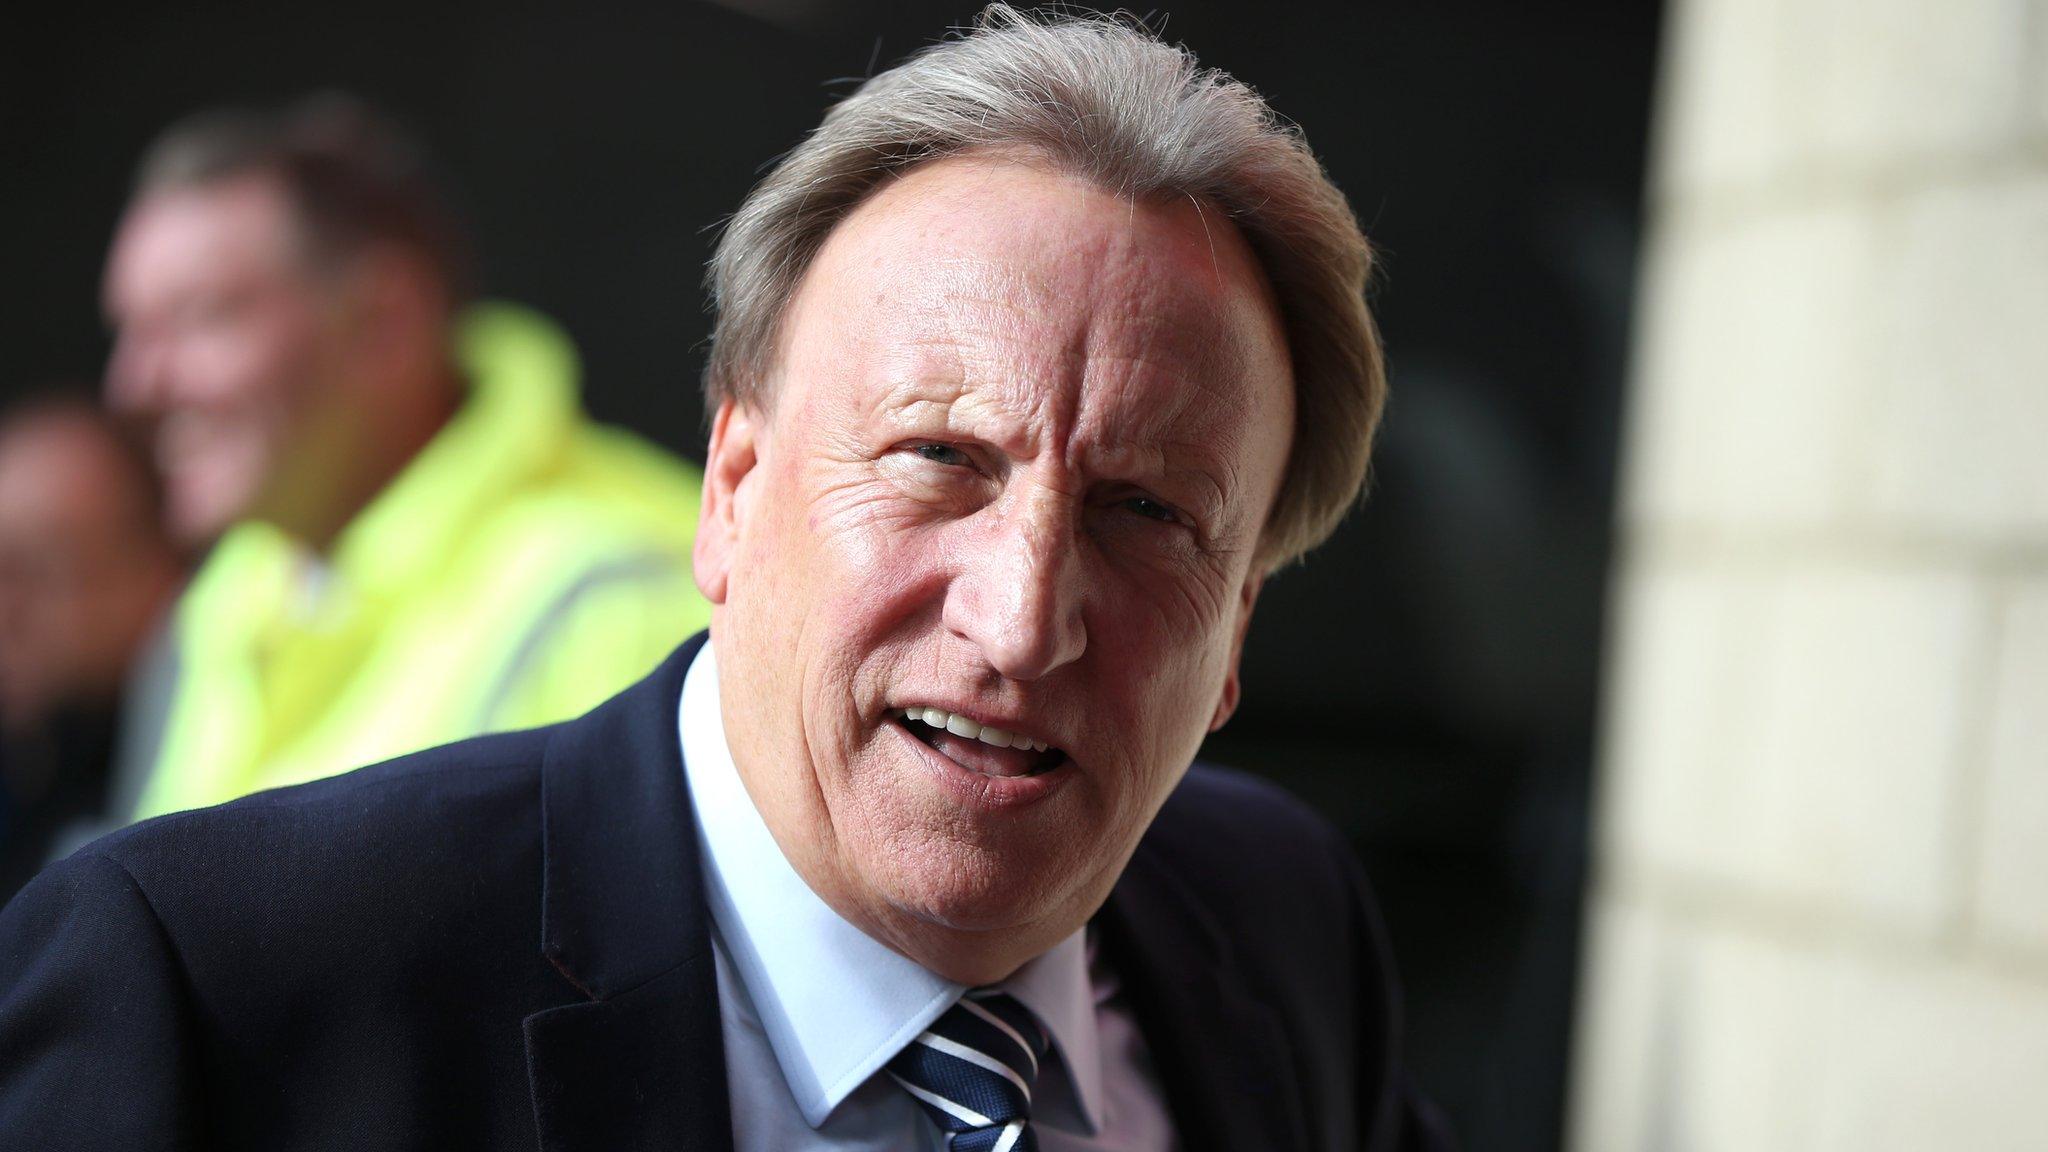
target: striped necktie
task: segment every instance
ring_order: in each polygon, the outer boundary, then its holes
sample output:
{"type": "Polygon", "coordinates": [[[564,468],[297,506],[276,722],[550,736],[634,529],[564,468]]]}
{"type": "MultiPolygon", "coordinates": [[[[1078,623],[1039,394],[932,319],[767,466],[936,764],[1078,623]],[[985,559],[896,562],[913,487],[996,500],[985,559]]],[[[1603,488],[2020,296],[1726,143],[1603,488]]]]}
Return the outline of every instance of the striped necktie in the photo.
{"type": "Polygon", "coordinates": [[[1037,1144],[1028,1122],[1032,1087],[1049,1046],[1049,1036],[1028,1009],[1009,995],[990,989],[972,990],[890,1061],[886,1071],[917,1100],[948,1137],[949,1152],[1036,1152],[1037,1144]]]}

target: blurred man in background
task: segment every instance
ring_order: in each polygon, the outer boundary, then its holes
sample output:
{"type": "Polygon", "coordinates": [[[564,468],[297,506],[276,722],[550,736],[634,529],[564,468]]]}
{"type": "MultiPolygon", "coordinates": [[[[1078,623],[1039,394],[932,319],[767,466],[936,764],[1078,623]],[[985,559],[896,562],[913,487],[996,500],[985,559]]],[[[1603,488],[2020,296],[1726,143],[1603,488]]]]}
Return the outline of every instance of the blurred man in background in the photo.
{"type": "Polygon", "coordinates": [[[211,550],[176,611],[177,678],[138,816],[218,803],[259,788],[306,780],[482,731],[546,723],[574,715],[636,678],[708,616],[688,569],[699,481],[689,467],[623,432],[591,425],[578,410],[576,353],[563,335],[535,314],[503,305],[470,306],[463,234],[415,146],[353,102],[328,96],[274,113],[220,112],[175,126],[149,149],[108,260],[103,301],[118,338],[105,383],[110,406],[146,421],[165,488],[165,523],[179,541],[211,550]]]}
{"type": "Polygon", "coordinates": [[[13,893],[48,857],[100,830],[96,819],[118,787],[116,765],[123,741],[139,734],[124,730],[119,718],[136,666],[184,577],[180,555],[160,527],[156,487],[146,459],[103,412],[81,399],[45,399],[25,403],[0,419],[0,900],[13,893]]]}

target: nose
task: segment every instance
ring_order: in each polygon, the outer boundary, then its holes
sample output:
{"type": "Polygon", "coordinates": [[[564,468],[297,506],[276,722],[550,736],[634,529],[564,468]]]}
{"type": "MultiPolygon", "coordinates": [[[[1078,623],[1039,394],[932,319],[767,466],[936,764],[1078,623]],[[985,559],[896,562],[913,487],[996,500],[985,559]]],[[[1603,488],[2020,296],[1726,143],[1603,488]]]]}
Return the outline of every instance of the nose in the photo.
{"type": "Polygon", "coordinates": [[[1036,680],[1081,657],[1087,641],[1083,614],[1085,585],[1074,514],[1063,506],[1067,498],[1049,490],[1041,490],[984,510],[984,514],[999,512],[982,532],[973,535],[947,592],[943,619],[951,632],[975,645],[989,666],[1006,678],[1023,681],[1036,680]]]}

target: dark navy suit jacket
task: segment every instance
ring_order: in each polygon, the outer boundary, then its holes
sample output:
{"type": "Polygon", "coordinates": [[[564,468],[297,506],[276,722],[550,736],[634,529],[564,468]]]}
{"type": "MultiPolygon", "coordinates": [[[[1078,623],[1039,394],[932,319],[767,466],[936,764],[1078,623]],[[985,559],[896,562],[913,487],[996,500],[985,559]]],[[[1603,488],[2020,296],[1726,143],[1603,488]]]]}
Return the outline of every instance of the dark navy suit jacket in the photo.
{"type": "MultiPolygon", "coordinates": [[[[0,914],[0,1147],[47,1149],[571,1149],[730,1150],[727,1085],[707,913],[675,719],[681,681],[700,636],[637,685],[576,722],[454,744],[325,781],[151,821],[96,842],[43,874],[0,914]]],[[[1098,932],[1132,999],[1185,1147],[1198,1150],[1434,1147],[1435,1127],[1405,1088],[1395,1060],[1395,995],[1380,930],[1354,863],[1331,829],[1301,806],[1249,778],[1197,766],[1165,806],[1099,917],[1098,932]]]]}

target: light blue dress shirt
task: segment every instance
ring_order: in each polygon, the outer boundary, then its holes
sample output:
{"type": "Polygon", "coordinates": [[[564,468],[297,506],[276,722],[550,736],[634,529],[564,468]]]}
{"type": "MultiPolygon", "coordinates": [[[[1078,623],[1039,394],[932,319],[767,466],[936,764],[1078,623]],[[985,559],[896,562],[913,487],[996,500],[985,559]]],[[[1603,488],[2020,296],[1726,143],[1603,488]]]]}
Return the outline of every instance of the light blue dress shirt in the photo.
{"type": "MultiPolygon", "coordinates": [[[[890,1058],[958,999],[966,986],[945,980],[859,931],[812,891],[783,856],[741,781],[723,733],[714,647],[707,641],[686,674],[678,715],[688,787],[694,803],[710,913],[736,1152],[790,1152],[797,1149],[944,1150],[944,1137],[904,1091],[880,1071],[890,1058]]],[[[1001,986],[1035,1013],[1053,1037],[1053,1051],[1034,1091],[1033,1122],[1042,1152],[1165,1152],[1176,1146],[1153,1063],[1109,968],[1094,951],[1084,929],[1027,964],[1001,986]]]]}

